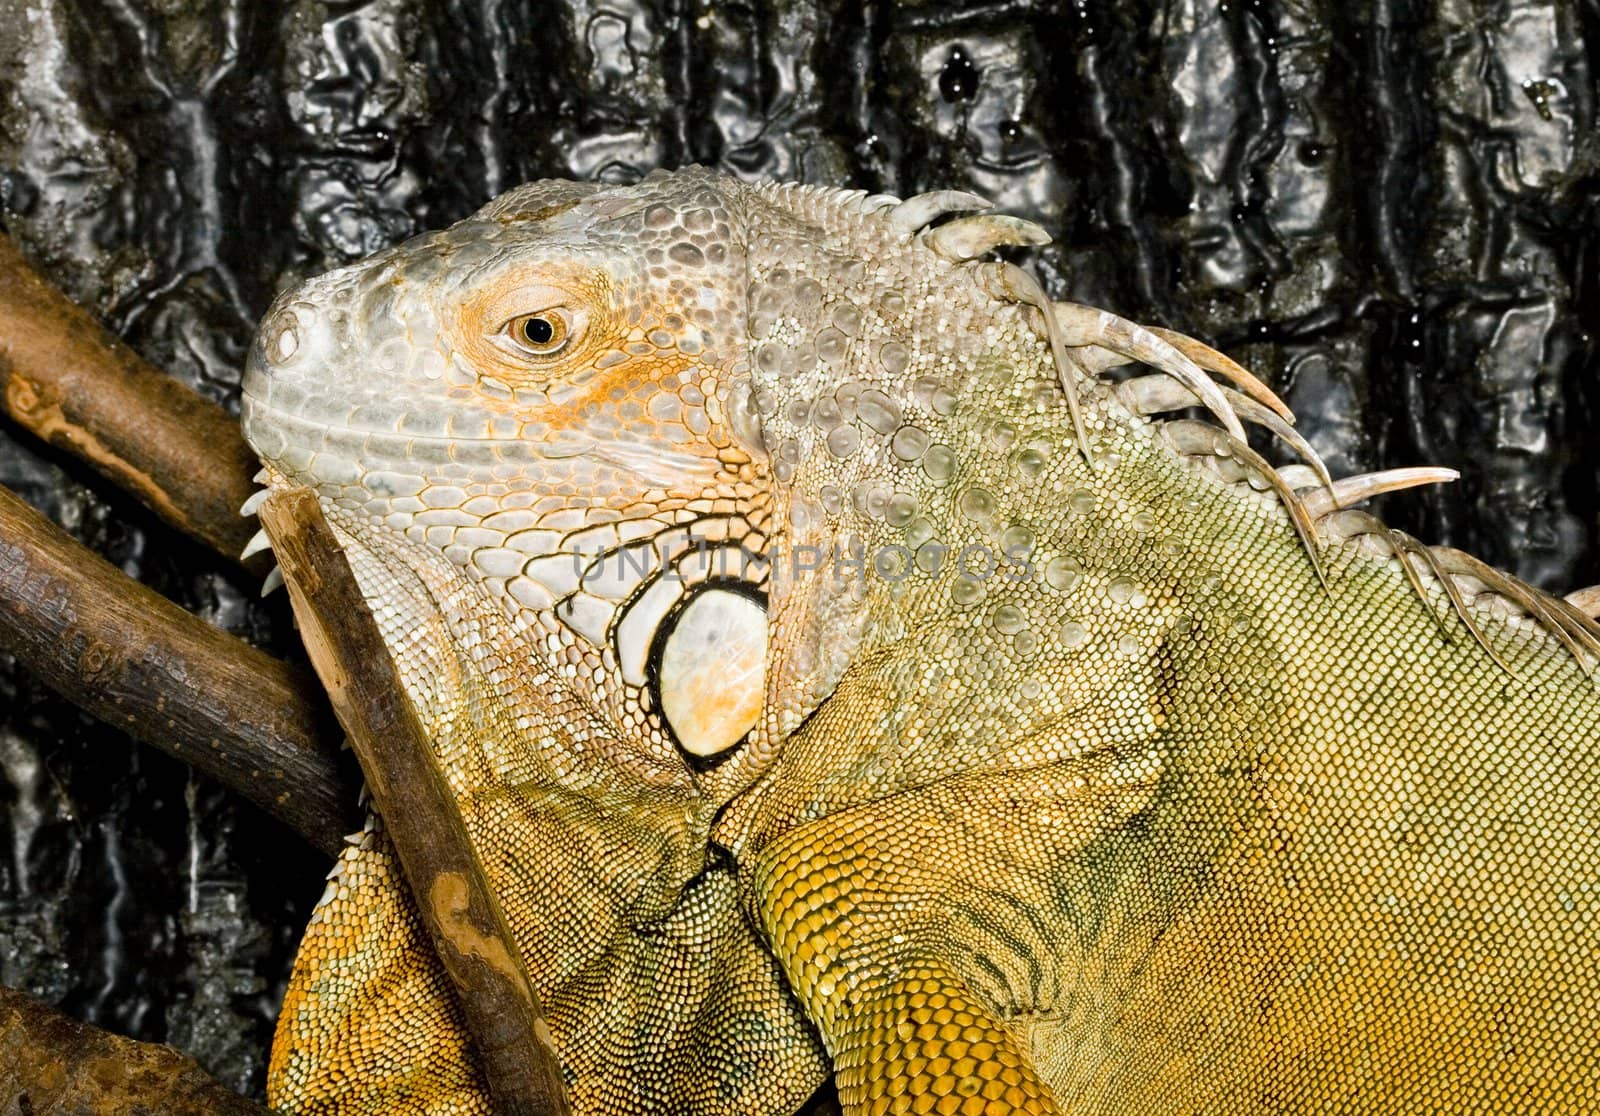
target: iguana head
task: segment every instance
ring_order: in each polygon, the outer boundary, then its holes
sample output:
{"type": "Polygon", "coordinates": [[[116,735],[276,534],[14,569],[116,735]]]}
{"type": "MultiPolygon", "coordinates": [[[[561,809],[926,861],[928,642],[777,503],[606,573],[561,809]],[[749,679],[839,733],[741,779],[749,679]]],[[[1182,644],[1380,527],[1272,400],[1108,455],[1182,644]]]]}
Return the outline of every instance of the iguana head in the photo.
{"type": "Polygon", "coordinates": [[[745,369],[746,263],[741,238],[714,177],[692,172],[617,191],[570,183],[536,183],[507,194],[468,220],[302,284],[278,300],[261,328],[244,388],[244,425],[251,442],[281,478],[317,488],[347,534],[366,546],[405,545],[434,550],[512,613],[565,675],[562,683],[661,766],[713,758],[735,745],[757,720],[765,644],[763,570],[751,560],[767,544],[768,478],[764,455],[734,387],[745,369]]]}

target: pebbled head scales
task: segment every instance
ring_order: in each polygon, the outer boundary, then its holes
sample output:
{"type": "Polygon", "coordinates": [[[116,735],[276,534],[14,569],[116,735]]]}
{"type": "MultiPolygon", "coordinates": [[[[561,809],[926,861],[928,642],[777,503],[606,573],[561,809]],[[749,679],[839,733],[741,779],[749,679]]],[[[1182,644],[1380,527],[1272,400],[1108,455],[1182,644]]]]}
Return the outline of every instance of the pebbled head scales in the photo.
{"type": "MultiPolygon", "coordinates": [[[[356,538],[375,530],[440,554],[510,610],[531,637],[555,650],[573,688],[625,733],[652,735],[659,761],[668,763],[672,734],[649,682],[671,632],[667,620],[703,587],[728,578],[762,588],[749,560],[767,544],[769,485],[763,455],[727,402],[744,369],[745,255],[721,186],[711,175],[688,173],[624,191],[541,181],[511,192],[449,230],[420,237],[354,266],[313,279],[279,299],[263,324],[246,380],[243,421],[254,445],[282,479],[315,486],[356,538]]],[[[754,720],[746,702],[746,724],[715,722],[712,735],[737,740],[754,720]]],[[[696,755],[708,747],[698,739],[677,742],[696,755]]]]}

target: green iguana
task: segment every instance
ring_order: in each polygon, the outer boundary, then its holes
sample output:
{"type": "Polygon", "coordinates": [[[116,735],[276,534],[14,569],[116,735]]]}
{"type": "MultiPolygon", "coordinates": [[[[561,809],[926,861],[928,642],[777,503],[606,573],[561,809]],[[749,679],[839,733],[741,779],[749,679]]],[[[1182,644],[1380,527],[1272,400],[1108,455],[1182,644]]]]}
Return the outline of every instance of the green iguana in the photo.
{"type": "MultiPolygon", "coordinates": [[[[1600,689],[1600,629],[1584,614],[1457,553],[1427,548],[1348,507],[1377,492],[1450,477],[1436,468],[1331,481],[1278,398],[1237,364],[1191,339],[1048,298],[1033,278],[991,250],[1043,241],[1041,230],[957,191],[899,199],[804,186],[745,183],[692,168],[620,188],[546,180],[511,191],[469,219],[303,284],[280,298],[261,326],[245,386],[244,424],[272,486],[314,486],[352,562],[544,1001],[577,1113],[791,1113],[832,1073],[846,1113],[1575,1112],[1600,1108],[1600,689]],[[1282,436],[1307,463],[1276,470],[1246,444],[1246,422],[1282,436]]],[[[449,989],[411,907],[378,821],[341,858],[306,933],[272,1053],[269,1099],[286,1112],[485,1112],[490,1107],[449,989]]]]}

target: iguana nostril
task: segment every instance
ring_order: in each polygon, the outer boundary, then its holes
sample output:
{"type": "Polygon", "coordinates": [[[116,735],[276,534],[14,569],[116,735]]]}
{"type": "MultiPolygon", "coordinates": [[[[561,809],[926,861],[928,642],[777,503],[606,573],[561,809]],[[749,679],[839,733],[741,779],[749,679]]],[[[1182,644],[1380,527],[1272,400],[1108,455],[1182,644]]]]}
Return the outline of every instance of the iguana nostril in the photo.
{"type": "Polygon", "coordinates": [[[291,358],[299,347],[299,340],[297,331],[292,323],[283,325],[268,347],[269,356],[276,363],[280,363],[291,358]]]}
{"type": "Polygon", "coordinates": [[[263,343],[262,350],[268,363],[272,365],[283,365],[306,353],[309,339],[306,326],[318,315],[316,309],[302,302],[280,308],[263,330],[263,343]]]}
{"type": "Polygon", "coordinates": [[[349,315],[340,299],[327,297],[326,291],[308,283],[298,298],[278,307],[263,325],[261,332],[262,346],[261,351],[267,365],[279,368],[301,366],[308,369],[330,359],[349,345],[351,340],[349,315]]]}

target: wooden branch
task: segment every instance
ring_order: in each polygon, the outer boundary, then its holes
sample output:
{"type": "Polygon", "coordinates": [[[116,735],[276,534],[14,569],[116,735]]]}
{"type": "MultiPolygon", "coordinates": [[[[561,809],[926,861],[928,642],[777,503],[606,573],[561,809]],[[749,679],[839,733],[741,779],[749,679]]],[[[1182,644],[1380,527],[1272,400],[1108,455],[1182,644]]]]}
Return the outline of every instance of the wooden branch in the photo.
{"type": "Polygon", "coordinates": [[[356,791],[341,780],[331,741],[338,739],[314,679],[193,616],[98,557],[8,490],[0,487],[0,646],[55,690],[98,718],[188,763],[239,792],[331,854],[342,845],[341,835],[355,828],[356,791]]]}
{"type": "Polygon", "coordinates": [[[323,515],[314,492],[298,489],[273,494],[260,513],[282,569],[309,656],[357,753],[377,810],[394,845],[419,910],[459,994],[468,1026],[476,1041],[496,1111],[504,1116],[557,1116],[566,1112],[563,1081],[550,1033],[515,942],[471,844],[454,795],[447,784],[346,559],[323,515]]]}
{"type": "Polygon", "coordinates": [[[173,1116],[270,1116],[268,1110],[220,1085],[190,1058],[171,1047],[125,1039],[72,1019],[23,993],[0,987],[0,1099],[6,1112],[123,1116],[128,1113],[173,1116]]]}
{"type": "MultiPolygon", "coordinates": [[[[0,233],[0,410],[37,436],[81,458],[173,526],[235,561],[257,527],[237,514],[255,488],[252,477],[259,467],[235,420],[226,411],[147,363],[35,271],[8,237],[0,233]]],[[[246,565],[263,574],[271,562],[263,556],[246,565]]]]}

